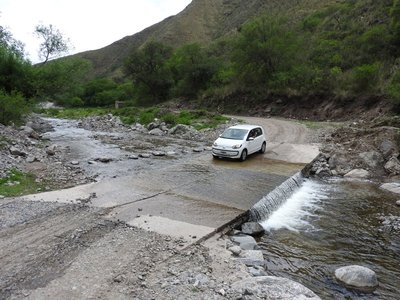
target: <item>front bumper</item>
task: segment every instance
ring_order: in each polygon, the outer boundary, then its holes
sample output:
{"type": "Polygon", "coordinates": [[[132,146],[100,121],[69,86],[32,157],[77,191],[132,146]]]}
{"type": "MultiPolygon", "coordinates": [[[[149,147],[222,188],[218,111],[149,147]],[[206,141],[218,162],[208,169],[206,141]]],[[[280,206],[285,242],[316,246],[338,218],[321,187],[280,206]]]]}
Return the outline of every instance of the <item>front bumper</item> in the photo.
{"type": "Polygon", "coordinates": [[[212,148],[212,154],[215,156],[221,157],[238,158],[240,152],[237,150],[229,150],[216,148],[212,148]]]}

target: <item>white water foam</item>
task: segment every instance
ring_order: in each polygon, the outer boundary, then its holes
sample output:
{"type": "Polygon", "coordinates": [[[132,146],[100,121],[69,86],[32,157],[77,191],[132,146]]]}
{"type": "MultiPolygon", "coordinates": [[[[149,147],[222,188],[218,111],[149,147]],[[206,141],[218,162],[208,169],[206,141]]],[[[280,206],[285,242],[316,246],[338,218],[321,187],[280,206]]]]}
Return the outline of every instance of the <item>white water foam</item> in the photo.
{"type": "Polygon", "coordinates": [[[322,185],[314,181],[306,180],[296,192],[275,211],[271,215],[267,220],[261,223],[264,228],[269,231],[273,230],[284,229],[295,231],[312,230],[313,227],[309,220],[318,216],[314,213],[319,209],[321,201],[327,198],[327,192],[323,190],[322,185]]]}

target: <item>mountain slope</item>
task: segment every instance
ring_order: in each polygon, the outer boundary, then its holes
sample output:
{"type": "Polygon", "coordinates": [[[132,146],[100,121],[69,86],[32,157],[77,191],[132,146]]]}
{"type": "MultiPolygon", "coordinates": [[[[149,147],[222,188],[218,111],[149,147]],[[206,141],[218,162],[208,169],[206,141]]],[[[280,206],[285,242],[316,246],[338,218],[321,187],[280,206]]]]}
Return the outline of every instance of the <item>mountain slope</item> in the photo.
{"type": "Polygon", "coordinates": [[[150,40],[158,41],[174,47],[178,47],[186,43],[197,42],[203,44],[207,44],[221,37],[234,32],[238,30],[243,23],[267,10],[271,12],[290,15],[290,19],[294,20],[307,14],[312,12],[317,9],[337,1],[331,0],[248,0],[244,1],[240,0],[193,0],[183,11],[176,15],[168,18],[140,32],[117,41],[101,49],[84,52],[74,55],[76,57],[85,58],[92,62],[94,67],[93,76],[104,76],[117,75],[125,59],[132,50],[141,46],[150,40]]]}

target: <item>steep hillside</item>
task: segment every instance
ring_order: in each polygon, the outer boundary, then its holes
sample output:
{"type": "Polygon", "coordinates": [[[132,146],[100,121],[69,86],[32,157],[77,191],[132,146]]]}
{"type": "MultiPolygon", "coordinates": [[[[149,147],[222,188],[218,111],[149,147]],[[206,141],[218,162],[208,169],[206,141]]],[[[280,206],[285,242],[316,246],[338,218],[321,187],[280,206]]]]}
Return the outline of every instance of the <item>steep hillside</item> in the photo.
{"type": "Polygon", "coordinates": [[[244,23],[250,19],[266,11],[287,14],[290,20],[295,20],[334,2],[342,2],[331,0],[249,0],[245,1],[239,0],[193,0],[181,13],[170,17],[140,32],[117,41],[112,44],[101,49],[84,52],[75,55],[89,60],[93,63],[94,69],[93,76],[118,74],[119,69],[127,55],[134,49],[141,46],[149,40],[159,41],[174,47],[178,47],[186,43],[193,42],[198,42],[202,44],[207,44],[216,39],[228,34],[233,33],[244,23]]]}

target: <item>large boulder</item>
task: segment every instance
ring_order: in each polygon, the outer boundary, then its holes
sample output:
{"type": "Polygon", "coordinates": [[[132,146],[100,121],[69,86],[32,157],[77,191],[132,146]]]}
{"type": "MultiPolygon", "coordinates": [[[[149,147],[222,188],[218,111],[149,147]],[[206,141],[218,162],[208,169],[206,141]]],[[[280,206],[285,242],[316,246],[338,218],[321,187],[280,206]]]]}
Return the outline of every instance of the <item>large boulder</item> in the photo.
{"type": "Polygon", "coordinates": [[[255,222],[248,222],[241,225],[241,231],[245,234],[253,236],[258,236],[264,234],[265,230],[259,223],[255,222]]]}
{"type": "Polygon", "coordinates": [[[246,235],[236,235],[231,237],[232,242],[236,243],[237,244],[244,250],[252,250],[257,246],[257,242],[256,241],[252,236],[246,235]]]}
{"type": "Polygon", "coordinates": [[[374,151],[370,151],[368,152],[364,152],[359,154],[359,156],[364,162],[367,166],[371,168],[375,168],[382,164],[384,160],[383,159],[382,155],[378,152],[374,151]]]}
{"type": "Polygon", "coordinates": [[[370,290],[376,288],[378,285],[378,281],[375,272],[368,268],[362,266],[356,265],[352,265],[348,266],[342,267],[335,271],[335,276],[337,280],[341,282],[350,287],[362,290],[370,290]]]}
{"type": "Polygon", "coordinates": [[[314,292],[297,282],[284,278],[272,276],[261,276],[259,277],[253,277],[244,279],[233,283],[228,293],[228,298],[245,299],[245,295],[252,295],[252,299],[284,299],[288,300],[303,299],[316,300],[320,299],[314,292]]]}

